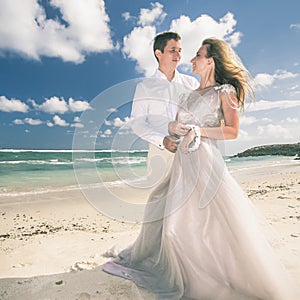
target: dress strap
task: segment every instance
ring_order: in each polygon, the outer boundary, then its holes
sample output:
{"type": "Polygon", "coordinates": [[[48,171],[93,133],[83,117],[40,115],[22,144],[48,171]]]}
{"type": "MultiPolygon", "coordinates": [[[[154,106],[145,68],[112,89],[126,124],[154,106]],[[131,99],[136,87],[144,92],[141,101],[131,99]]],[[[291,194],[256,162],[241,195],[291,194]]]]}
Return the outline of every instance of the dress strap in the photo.
{"type": "Polygon", "coordinates": [[[224,85],[217,86],[216,89],[217,90],[221,92],[232,93],[236,94],[236,90],[234,86],[230,84],[222,84],[224,85]]]}

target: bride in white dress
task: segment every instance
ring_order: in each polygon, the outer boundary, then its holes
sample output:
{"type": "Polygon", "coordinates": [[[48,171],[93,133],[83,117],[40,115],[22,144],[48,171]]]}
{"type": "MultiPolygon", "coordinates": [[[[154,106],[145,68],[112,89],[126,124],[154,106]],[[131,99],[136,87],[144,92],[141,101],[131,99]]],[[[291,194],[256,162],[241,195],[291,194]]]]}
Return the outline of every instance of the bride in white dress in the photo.
{"type": "Polygon", "coordinates": [[[169,130],[172,135],[181,136],[186,125],[191,129],[181,138],[170,175],[151,193],[145,213],[145,220],[138,238],[132,245],[119,253],[117,257],[103,265],[103,270],[108,273],[130,279],[138,285],[155,293],[158,299],[237,300],[249,299],[278,300],[297,300],[288,281],[288,276],[275,255],[266,233],[267,225],[258,214],[248,197],[229,173],[217,145],[216,140],[237,138],[239,127],[238,110],[243,108],[244,100],[251,88],[249,84],[247,71],[229,45],[222,40],[211,38],[203,41],[202,45],[192,60],[193,72],[201,76],[200,87],[188,95],[183,95],[180,100],[177,120],[169,124],[169,130]]]}

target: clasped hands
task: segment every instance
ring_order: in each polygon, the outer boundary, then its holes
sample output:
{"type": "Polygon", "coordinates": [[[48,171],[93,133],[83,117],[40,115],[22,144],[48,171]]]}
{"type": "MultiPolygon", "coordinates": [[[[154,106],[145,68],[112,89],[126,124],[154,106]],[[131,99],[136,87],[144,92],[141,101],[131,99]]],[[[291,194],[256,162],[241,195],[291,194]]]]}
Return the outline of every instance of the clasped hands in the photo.
{"type": "Polygon", "coordinates": [[[195,138],[195,134],[194,130],[191,130],[190,126],[180,123],[177,121],[173,121],[168,124],[168,130],[170,135],[165,137],[163,141],[164,147],[170,151],[170,152],[175,153],[178,147],[179,142],[182,153],[188,153],[188,149],[190,145],[194,140],[195,138]]]}

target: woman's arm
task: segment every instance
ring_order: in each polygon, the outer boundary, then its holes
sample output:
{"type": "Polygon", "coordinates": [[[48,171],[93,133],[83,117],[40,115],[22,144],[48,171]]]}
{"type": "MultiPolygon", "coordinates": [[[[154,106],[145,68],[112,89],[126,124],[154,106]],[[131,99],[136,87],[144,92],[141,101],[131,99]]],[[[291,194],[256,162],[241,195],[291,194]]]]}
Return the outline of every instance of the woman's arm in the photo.
{"type": "Polygon", "coordinates": [[[200,132],[201,136],[213,139],[224,140],[236,139],[238,135],[239,129],[238,101],[234,93],[229,93],[223,92],[220,94],[220,98],[224,116],[224,125],[220,127],[201,127],[200,132]]]}

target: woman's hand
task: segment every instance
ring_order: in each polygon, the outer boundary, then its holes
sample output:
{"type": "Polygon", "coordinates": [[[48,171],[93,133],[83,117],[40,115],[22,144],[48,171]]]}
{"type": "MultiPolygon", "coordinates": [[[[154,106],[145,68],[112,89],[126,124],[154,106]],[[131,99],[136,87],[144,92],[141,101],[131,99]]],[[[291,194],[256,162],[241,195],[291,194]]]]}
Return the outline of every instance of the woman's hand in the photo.
{"type": "Polygon", "coordinates": [[[194,130],[189,130],[187,134],[186,134],[181,142],[180,147],[182,152],[186,154],[188,153],[189,148],[191,144],[192,143],[193,143],[196,136],[196,135],[194,130]]]}
{"type": "Polygon", "coordinates": [[[168,128],[170,135],[184,136],[189,132],[190,128],[190,127],[184,124],[180,123],[177,121],[172,121],[168,123],[168,128]]]}

